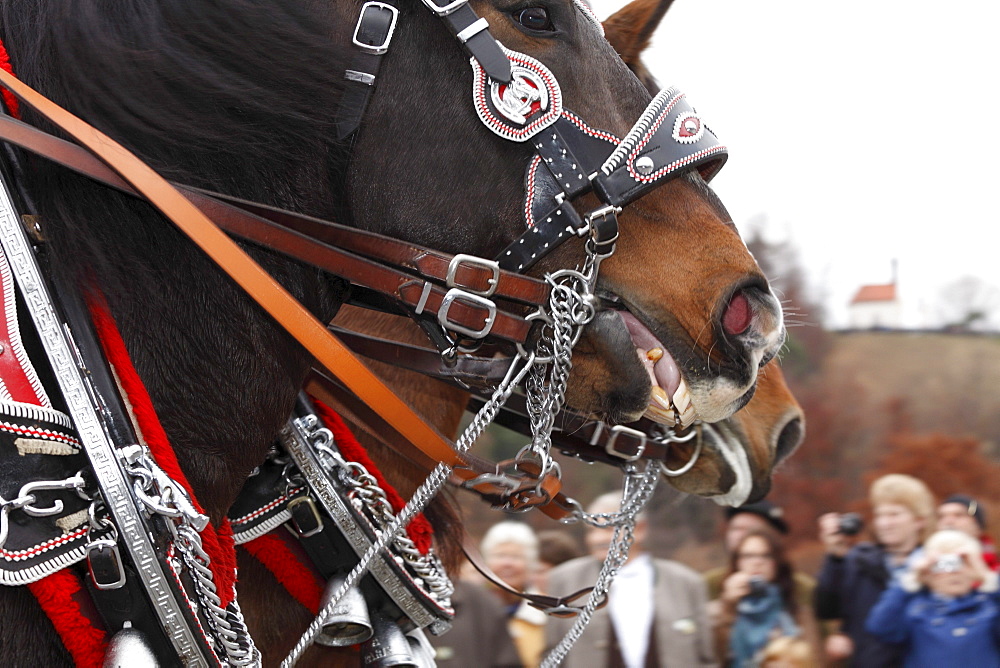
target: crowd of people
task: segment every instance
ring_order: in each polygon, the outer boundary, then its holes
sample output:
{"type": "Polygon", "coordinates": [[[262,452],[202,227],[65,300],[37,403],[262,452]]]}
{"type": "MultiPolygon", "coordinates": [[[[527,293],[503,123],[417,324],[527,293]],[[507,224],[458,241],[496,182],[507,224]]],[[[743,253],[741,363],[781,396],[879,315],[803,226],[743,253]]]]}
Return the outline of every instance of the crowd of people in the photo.
{"type": "MultiPolygon", "coordinates": [[[[863,523],[857,514],[828,513],[818,518],[817,532],[825,556],[815,577],[795,568],[786,553],[786,539],[790,529],[780,508],[765,500],[725,510],[724,544],[729,563],[701,574],[679,562],[651,557],[645,548],[649,527],[644,516],[637,517],[628,560],[620,567],[606,599],[562,661],[568,668],[704,668],[787,668],[1000,667],[1000,592],[997,554],[986,530],[986,513],[974,497],[955,493],[937,504],[926,484],[911,476],[892,473],[875,480],[869,488],[870,540],[860,539],[863,523]]],[[[566,531],[536,532],[523,522],[505,521],[494,525],[481,540],[482,569],[490,578],[458,582],[454,598],[456,617],[452,631],[433,640],[439,666],[535,667],[574,628],[574,616],[548,616],[527,601],[536,593],[564,597],[595,584],[612,541],[613,528],[587,527],[582,545],[566,531]]],[[[618,510],[621,490],[598,497],[586,510],[594,515],[618,510]]],[[[586,602],[585,591],[575,602],[586,602]]]]}

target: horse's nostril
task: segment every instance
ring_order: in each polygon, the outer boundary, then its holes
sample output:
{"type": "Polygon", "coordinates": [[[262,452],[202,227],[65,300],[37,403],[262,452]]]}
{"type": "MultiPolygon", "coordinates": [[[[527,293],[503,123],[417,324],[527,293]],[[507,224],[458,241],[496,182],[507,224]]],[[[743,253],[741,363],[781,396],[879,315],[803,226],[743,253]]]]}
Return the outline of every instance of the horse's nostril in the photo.
{"type": "Polygon", "coordinates": [[[737,335],[741,334],[747,330],[751,324],[753,319],[753,312],[746,296],[742,290],[733,295],[723,315],[722,322],[723,327],[726,333],[730,335],[737,335]]]}
{"type": "Polygon", "coordinates": [[[777,438],[776,449],[775,463],[779,462],[786,458],[796,449],[803,439],[805,432],[802,418],[796,417],[785,424],[777,438]]]}

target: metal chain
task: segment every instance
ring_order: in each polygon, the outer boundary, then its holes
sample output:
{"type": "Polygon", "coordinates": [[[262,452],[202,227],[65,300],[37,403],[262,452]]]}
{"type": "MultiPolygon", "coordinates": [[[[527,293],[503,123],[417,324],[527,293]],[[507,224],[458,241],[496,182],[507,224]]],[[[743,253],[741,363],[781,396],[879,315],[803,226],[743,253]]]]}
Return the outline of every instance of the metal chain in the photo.
{"type": "Polygon", "coordinates": [[[134,495],[150,512],[163,516],[168,526],[175,536],[174,544],[191,576],[196,597],[205,613],[205,618],[211,631],[209,638],[217,648],[220,644],[228,664],[239,666],[260,666],[261,656],[254,644],[236,600],[223,609],[210,567],[211,559],[203,548],[200,533],[207,526],[209,518],[196,509],[182,486],[168,476],[157,464],[147,449],[139,444],[123,448],[127,471],[132,478],[134,495]]]}
{"type": "Polygon", "coordinates": [[[239,666],[260,665],[261,657],[251,638],[235,599],[225,608],[221,607],[221,602],[210,566],[210,558],[203,548],[200,535],[189,523],[181,523],[176,529],[178,539],[175,543],[184,563],[187,567],[194,583],[197,597],[205,613],[206,620],[212,631],[211,637],[221,645],[227,661],[230,665],[239,666]]]}
{"type": "Polygon", "coordinates": [[[649,462],[644,473],[635,477],[626,477],[625,488],[622,504],[618,513],[584,515],[585,521],[593,522],[595,526],[615,526],[614,532],[608,552],[588,601],[565,636],[543,661],[540,668],[553,668],[559,665],[582,634],[597,607],[605,598],[615,577],[627,560],[634,537],[634,528],[637,517],[642,511],[651,497],[659,480],[660,469],[656,462],[649,462]],[[630,487],[635,487],[634,492],[630,493],[630,487]]]}
{"type": "Polygon", "coordinates": [[[582,332],[583,327],[593,319],[595,310],[590,278],[579,271],[560,271],[545,278],[552,286],[548,307],[549,322],[545,325],[538,346],[539,356],[548,363],[535,365],[526,383],[527,405],[532,431],[532,444],[519,454],[519,459],[531,455],[541,463],[541,474],[545,475],[554,468],[555,463],[551,456],[551,433],[555,426],[555,419],[563,407],[568,379],[572,366],[572,349],[582,332]]]}
{"type": "MultiPolygon", "coordinates": [[[[416,491],[401,511],[393,517],[391,524],[381,532],[333,595],[324,609],[320,611],[293,649],[281,664],[282,668],[291,668],[320,633],[326,620],[349,589],[355,586],[367,570],[371,561],[386,548],[388,544],[426,505],[437,493],[449,477],[452,467],[440,462],[416,491]]],[[[461,453],[468,450],[492,421],[502,406],[533,364],[534,355],[530,355],[521,369],[517,368],[522,357],[515,358],[504,380],[496,390],[489,401],[480,410],[456,443],[456,450],[461,453]]]]}
{"type": "MultiPolygon", "coordinates": [[[[350,487],[348,498],[357,510],[367,517],[378,532],[384,531],[393,521],[395,513],[386,493],[377,480],[362,464],[346,460],[336,448],[333,433],[327,428],[318,426],[318,421],[308,419],[314,416],[308,416],[304,419],[315,426],[307,431],[310,442],[319,456],[321,462],[329,469],[335,467],[344,474],[339,478],[350,487]]],[[[423,582],[429,592],[441,602],[447,602],[454,591],[454,587],[445,572],[443,566],[431,550],[427,555],[421,553],[406,533],[402,532],[396,536],[393,542],[397,552],[404,562],[423,582]]],[[[285,472],[287,478],[288,468],[285,472]]]]}

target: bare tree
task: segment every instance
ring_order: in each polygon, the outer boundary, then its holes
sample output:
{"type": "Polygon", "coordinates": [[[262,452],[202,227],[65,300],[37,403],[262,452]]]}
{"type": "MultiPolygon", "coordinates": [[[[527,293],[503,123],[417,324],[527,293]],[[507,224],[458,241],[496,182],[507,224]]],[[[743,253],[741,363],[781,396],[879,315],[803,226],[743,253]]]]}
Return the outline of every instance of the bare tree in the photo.
{"type": "Polygon", "coordinates": [[[1000,328],[1000,289],[974,276],[965,276],[943,287],[940,292],[935,310],[940,322],[945,329],[961,331],[994,331],[1000,328]]]}

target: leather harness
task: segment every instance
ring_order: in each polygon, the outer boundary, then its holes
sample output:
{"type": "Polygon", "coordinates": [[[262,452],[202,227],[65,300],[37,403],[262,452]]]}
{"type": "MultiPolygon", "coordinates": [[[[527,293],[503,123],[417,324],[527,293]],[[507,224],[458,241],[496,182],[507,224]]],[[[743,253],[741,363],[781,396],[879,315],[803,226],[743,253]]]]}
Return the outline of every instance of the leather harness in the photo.
{"type": "MultiPolygon", "coordinates": [[[[725,161],[726,151],[675,89],[659,93],[623,141],[591,127],[561,106],[561,94],[552,74],[536,59],[502,48],[464,0],[442,5],[424,0],[472,54],[475,108],[488,128],[507,139],[532,142],[537,154],[529,168],[526,214],[529,230],[492,260],[445,253],[298,214],[166,182],[116,142],[51,102],[6,72],[0,72],[0,84],[81,145],[64,141],[8,117],[0,116],[0,138],[115,188],[149,201],[187,235],[327,369],[335,375],[336,384],[364,407],[378,407],[378,417],[406,442],[412,459],[449,465],[456,477],[496,504],[517,510],[533,506],[558,519],[573,511],[574,504],[559,492],[559,476],[517,462],[512,465],[524,479],[520,486],[494,485],[483,472],[509,470],[508,462],[492,465],[457,453],[451,443],[401,401],[360,360],[227,237],[226,232],[341,276],[377,302],[388,296],[431,330],[443,365],[461,360],[465,378],[494,377],[493,364],[455,353],[474,350],[489,337],[502,348],[530,349],[538,328],[531,316],[544,312],[553,284],[521,274],[561,243],[575,236],[588,236],[591,249],[599,258],[612,253],[618,233],[617,213],[625,206],[679,173],[697,167],[708,181],[725,161]],[[510,111],[510,90],[528,91],[523,82],[546,95],[544,106],[522,118],[510,111]],[[592,190],[605,205],[581,218],[569,201],[592,190]]],[[[381,60],[390,43],[397,14],[392,6],[370,1],[363,6],[353,40],[360,52],[345,76],[350,83],[341,103],[339,134],[345,137],[358,127],[381,60]]],[[[642,457],[664,457],[643,438],[633,451],[608,446],[604,449],[616,464],[642,457]]],[[[567,600],[538,600],[558,615],[567,600]]],[[[204,647],[190,656],[211,654],[204,647]]],[[[111,563],[110,578],[121,566],[111,563]]],[[[108,574],[96,573],[96,583],[108,574]]]]}

